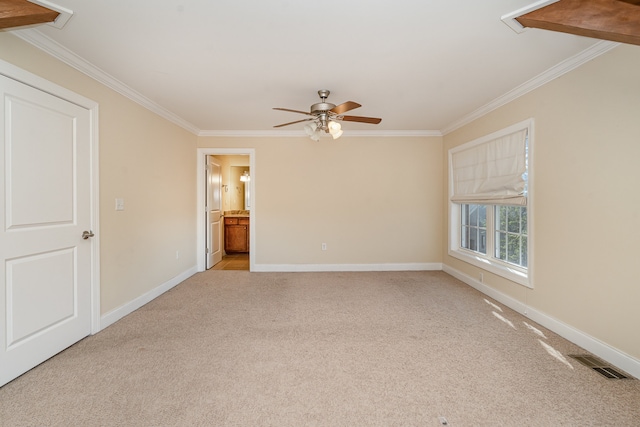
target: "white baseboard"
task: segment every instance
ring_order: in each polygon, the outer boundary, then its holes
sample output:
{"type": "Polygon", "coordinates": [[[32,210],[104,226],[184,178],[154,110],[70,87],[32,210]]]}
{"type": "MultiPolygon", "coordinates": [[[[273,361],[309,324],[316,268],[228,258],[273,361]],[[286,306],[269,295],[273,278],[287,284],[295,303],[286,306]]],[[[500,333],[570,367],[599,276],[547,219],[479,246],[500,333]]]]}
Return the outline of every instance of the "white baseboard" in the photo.
{"type": "Polygon", "coordinates": [[[252,270],[256,272],[351,272],[380,271],[423,271],[442,270],[442,263],[400,263],[398,264],[256,264],[252,270]]]}
{"type": "Polygon", "coordinates": [[[99,330],[102,330],[116,322],[164,293],[190,277],[197,273],[197,267],[193,266],[188,270],[151,290],[137,298],[101,316],[99,330]]]}
{"type": "Polygon", "coordinates": [[[640,361],[629,355],[545,313],[530,307],[518,300],[504,294],[447,265],[443,265],[442,270],[488,296],[557,334],[633,376],[640,379],[640,361]]]}
{"type": "Polygon", "coordinates": [[[443,265],[443,271],[460,280],[479,291],[519,313],[526,316],[527,306],[518,300],[508,296],[461,272],[447,265],[443,265]]]}

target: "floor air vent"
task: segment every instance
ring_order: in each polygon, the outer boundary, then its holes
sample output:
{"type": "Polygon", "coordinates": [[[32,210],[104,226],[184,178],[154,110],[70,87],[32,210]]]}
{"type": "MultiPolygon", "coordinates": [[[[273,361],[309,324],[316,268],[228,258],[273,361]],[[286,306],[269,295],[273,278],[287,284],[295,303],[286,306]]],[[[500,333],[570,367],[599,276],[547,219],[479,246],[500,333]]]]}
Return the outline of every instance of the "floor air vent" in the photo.
{"type": "Polygon", "coordinates": [[[576,360],[582,364],[592,369],[608,379],[634,379],[630,376],[617,369],[615,369],[610,366],[605,362],[598,358],[594,356],[588,355],[568,355],[572,358],[576,360]]]}

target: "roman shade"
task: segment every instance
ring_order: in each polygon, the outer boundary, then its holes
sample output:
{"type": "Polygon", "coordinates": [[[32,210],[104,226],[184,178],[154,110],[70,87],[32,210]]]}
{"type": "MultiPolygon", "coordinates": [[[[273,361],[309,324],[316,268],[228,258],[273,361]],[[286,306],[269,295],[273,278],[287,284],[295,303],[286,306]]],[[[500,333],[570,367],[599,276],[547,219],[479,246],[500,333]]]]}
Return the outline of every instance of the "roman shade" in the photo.
{"type": "Polygon", "coordinates": [[[523,129],[516,132],[458,150],[452,150],[451,157],[453,188],[452,202],[462,204],[491,204],[514,205],[526,205],[526,183],[524,175],[526,171],[526,144],[527,130],[523,129]]]}

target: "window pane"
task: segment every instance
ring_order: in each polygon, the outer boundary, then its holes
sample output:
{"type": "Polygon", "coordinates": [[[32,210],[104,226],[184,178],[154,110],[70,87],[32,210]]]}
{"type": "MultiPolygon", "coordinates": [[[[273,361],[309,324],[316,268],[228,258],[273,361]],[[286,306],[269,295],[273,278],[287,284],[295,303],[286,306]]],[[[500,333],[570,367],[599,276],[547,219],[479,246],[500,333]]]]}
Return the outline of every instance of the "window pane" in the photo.
{"type": "Polygon", "coordinates": [[[486,228],[486,205],[480,205],[479,208],[479,213],[478,215],[479,219],[478,223],[480,227],[486,228]]]}
{"type": "Polygon", "coordinates": [[[509,234],[507,238],[507,253],[508,257],[507,261],[516,264],[520,264],[520,235],[509,234]]]}
{"type": "Polygon", "coordinates": [[[468,227],[464,226],[462,226],[461,239],[460,245],[464,248],[468,248],[469,235],[468,237],[469,230],[468,227]]]}
{"type": "Polygon", "coordinates": [[[507,245],[506,237],[506,233],[500,232],[496,232],[496,242],[497,242],[495,250],[495,254],[496,258],[504,260],[506,260],[506,243],[507,245]]]}
{"type": "Polygon", "coordinates": [[[499,220],[497,227],[498,230],[506,230],[507,228],[506,223],[507,225],[506,215],[508,214],[506,213],[507,207],[505,206],[496,206],[496,216],[499,220]]]}
{"type": "Polygon", "coordinates": [[[477,250],[477,228],[470,228],[469,235],[469,249],[473,250],[477,250]]]}
{"type": "Polygon", "coordinates": [[[470,205],[470,211],[469,224],[472,226],[477,226],[478,224],[478,205],[470,205]]]}
{"type": "Polygon", "coordinates": [[[520,207],[508,206],[508,213],[507,220],[508,222],[507,227],[507,231],[514,233],[520,233],[520,207]]]}
{"type": "Polygon", "coordinates": [[[460,247],[484,254],[486,255],[487,239],[487,223],[487,205],[466,204],[461,206],[461,220],[460,229],[461,233],[460,242],[460,247]]]}
{"type": "Polygon", "coordinates": [[[495,206],[496,221],[495,226],[495,258],[527,268],[527,238],[527,211],[526,207],[516,206],[495,206]]]}

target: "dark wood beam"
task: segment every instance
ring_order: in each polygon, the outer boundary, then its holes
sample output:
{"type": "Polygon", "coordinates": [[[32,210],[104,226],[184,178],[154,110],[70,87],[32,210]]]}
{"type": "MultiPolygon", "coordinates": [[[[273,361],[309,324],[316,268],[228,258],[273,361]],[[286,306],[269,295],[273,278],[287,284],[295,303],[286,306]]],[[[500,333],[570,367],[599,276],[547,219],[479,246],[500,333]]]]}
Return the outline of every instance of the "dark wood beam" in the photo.
{"type": "Polygon", "coordinates": [[[519,23],[525,27],[537,28],[624,43],[640,45],[640,0],[561,0],[516,18],[519,23]]]}
{"type": "Polygon", "coordinates": [[[26,0],[0,0],[0,29],[4,29],[29,25],[53,22],[58,17],[59,12],[51,10],[42,6],[32,3],[26,0]]]}

